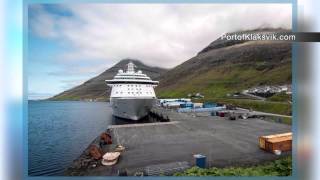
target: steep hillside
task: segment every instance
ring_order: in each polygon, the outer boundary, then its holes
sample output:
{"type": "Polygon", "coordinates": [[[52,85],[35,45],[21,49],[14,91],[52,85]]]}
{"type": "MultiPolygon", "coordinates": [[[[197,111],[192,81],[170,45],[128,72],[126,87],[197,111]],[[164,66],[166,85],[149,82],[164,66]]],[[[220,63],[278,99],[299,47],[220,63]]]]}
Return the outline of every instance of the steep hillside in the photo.
{"type": "MultiPolygon", "coordinates": [[[[160,84],[156,89],[158,97],[185,97],[190,93],[194,93],[199,92],[204,95],[206,99],[219,98],[226,98],[228,93],[233,93],[253,86],[264,85],[290,84],[292,79],[291,66],[291,44],[287,42],[273,41],[229,41],[219,38],[201,51],[194,57],[186,61],[180,65],[168,71],[160,77],[160,84]]],[[[249,32],[263,32],[267,33],[271,31],[285,31],[280,29],[263,29],[249,32]]],[[[234,32],[237,34],[247,33],[245,32],[234,32]]]]}
{"type": "Polygon", "coordinates": [[[168,70],[156,67],[152,67],[148,66],[137,60],[128,59],[124,59],[112,67],[108,69],[99,75],[91,79],[80,85],[69,90],[63,92],[49,99],[50,100],[103,100],[107,100],[109,96],[110,92],[111,89],[106,85],[105,80],[107,79],[111,79],[115,76],[119,69],[126,69],[126,65],[131,61],[137,66],[139,70],[141,70],[153,79],[157,80],[161,74],[162,74],[168,70]]]}

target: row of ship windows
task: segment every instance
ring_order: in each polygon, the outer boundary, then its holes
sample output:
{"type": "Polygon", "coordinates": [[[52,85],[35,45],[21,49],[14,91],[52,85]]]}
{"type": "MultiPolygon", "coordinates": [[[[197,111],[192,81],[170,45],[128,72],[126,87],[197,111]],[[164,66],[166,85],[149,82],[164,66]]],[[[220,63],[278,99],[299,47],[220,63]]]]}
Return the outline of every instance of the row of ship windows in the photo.
{"type": "MultiPolygon", "coordinates": [[[[128,92],[128,94],[132,93],[133,94],[142,94],[142,92],[128,92]]],[[[152,92],[146,92],[146,94],[152,94],[152,92]]],[[[122,90],[120,93],[121,94],[123,94],[122,90]]],[[[116,92],[116,94],[119,94],[119,92],[116,92]]]]}
{"type": "Polygon", "coordinates": [[[147,77],[117,77],[114,79],[150,79],[147,77]]]}
{"type": "MultiPolygon", "coordinates": [[[[126,85],[127,87],[141,87],[141,85],[136,85],[138,84],[134,85],[130,84],[132,85],[126,85]]],[[[116,84],[112,86],[116,87],[120,87],[123,85],[119,84],[116,84]]],[[[151,87],[151,85],[143,85],[146,87],[151,87]]],[[[124,86],[125,86],[125,85],[124,85],[124,86]]]]}
{"type": "MultiPolygon", "coordinates": [[[[143,90],[140,88],[136,88],[136,90],[143,90]]],[[[130,90],[134,90],[134,88],[131,88],[132,89],[130,90]]],[[[128,92],[130,89],[130,87],[129,89],[128,87],[128,92]]]]}

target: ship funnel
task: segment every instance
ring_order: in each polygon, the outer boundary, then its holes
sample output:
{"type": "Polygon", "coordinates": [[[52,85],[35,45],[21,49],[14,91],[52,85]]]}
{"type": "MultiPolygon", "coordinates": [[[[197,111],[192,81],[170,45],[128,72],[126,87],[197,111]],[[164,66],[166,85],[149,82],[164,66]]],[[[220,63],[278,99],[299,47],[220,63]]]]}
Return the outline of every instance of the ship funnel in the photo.
{"type": "Polygon", "coordinates": [[[134,69],[135,65],[131,62],[130,61],[127,65],[127,73],[134,73],[135,72],[134,69]]]}

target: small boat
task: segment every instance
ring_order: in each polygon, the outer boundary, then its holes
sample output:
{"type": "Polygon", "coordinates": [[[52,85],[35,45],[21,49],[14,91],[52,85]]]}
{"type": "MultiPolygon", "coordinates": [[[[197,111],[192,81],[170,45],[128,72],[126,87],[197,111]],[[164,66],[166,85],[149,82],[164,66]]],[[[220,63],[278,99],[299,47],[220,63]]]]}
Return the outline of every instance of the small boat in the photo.
{"type": "Polygon", "coordinates": [[[116,164],[118,161],[119,155],[120,157],[120,152],[106,152],[108,153],[104,154],[103,158],[101,163],[103,164],[101,165],[110,166],[116,164]]]}

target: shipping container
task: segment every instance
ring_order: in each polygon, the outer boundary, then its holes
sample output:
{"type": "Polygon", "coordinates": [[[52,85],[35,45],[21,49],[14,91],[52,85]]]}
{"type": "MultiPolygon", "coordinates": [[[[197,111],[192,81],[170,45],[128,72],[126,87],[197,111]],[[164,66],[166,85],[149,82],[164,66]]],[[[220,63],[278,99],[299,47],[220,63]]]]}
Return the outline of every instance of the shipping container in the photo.
{"type": "Polygon", "coordinates": [[[194,106],[194,104],[189,102],[190,103],[184,103],[180,104],[180,108],[193,108],[194,106]]]}
{"type": "Polygon", "coordinates": [[[225,112],[220,112],[222,111],[218,112],[219,116],[221,117],[225,117],[225,112]]]}
{"type": "Polygon", "coordinates": [[[215,107],[211,108],[180,108],[179,107],[178,112],[185,112],[183,113],[190,112],[214,112],[224,109],[223,107],[215,107]]]}
{"type": "Polygon", "coordinates": [[[208,108],[217,107],[217,104],[215,103],[206,102],[204,103],[203,104],[203,108],[208,108]]]}
{"type": "Polygon", "coordinates": [[[193,103],[195,109],[196,108],[202,108],[203,104],[204,103],[193,103]]]}

